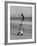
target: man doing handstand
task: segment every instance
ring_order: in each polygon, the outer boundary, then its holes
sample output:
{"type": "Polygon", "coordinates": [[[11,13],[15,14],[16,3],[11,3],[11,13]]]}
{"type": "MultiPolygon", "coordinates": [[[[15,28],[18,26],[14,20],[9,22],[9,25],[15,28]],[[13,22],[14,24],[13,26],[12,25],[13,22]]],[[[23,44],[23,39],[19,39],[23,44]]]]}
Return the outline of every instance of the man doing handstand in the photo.
{"type": "Polygon", "coordinates": [[[24,18],[23,13],[21,14],[22,18],[20,26],[20,29],[18,30],[22,30],[18,32],[17,35],[23,35],[22,25],[24,21],[24,18]]]}

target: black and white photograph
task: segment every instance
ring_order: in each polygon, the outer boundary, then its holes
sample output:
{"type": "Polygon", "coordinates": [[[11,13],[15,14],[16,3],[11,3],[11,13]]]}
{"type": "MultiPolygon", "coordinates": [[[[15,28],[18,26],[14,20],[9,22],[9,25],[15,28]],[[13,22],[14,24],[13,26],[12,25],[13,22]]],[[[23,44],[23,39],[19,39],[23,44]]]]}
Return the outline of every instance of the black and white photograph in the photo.
{"type": "Polygon", "coordinates": [[[10,37],[11,41],[13,39],[31,39],[32,37],[32,9],[33,8],[29,7],[24,6],[26,7],[22,6],[10,6],[10,37]]]}
{"type": "Polygon", "coordinates": [[[5,37],[7,37],[7,39],[6,40],[5,39],[6,43],[12,43],[12,44],[17,43],[18,44],[18,43],[35,43],[35,38],[36,36],[35,36],[35,32],[36,30],[35,30],[35,16],[37,15],[35,14],[35,3],[31,3],[29,4],[29,3],[26,3],[25,2],[23,3],[23,2],[6,2],[6,6],[5,7],[7,7],[5,8],[6,9],[6,23],[7,25],[6,25],[6,29],[8,30],[6,31],[7,33],[6,34],[8,34],[5,37]],[[7,41],[6,40],[7,40],[7,41]]]}

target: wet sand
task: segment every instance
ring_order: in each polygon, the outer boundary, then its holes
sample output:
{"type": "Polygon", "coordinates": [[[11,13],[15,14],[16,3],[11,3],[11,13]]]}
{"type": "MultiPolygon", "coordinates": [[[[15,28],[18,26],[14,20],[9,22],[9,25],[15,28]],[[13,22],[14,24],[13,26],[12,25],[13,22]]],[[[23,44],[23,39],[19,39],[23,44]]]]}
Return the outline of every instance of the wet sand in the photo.
{"type": "Polygon", "coordinates": [[[23,32],[23,36],[17,36],[17,33],[22,30],[19,30],[20,26],[19,26],[21,22],[22,21],[11,21],[10,24],[10,38],[11,40],[16,39],[31,39],[32,37],[32,21],[24,21],[24,23],[22,25],[22,29],[24,33],[23,32]]]}

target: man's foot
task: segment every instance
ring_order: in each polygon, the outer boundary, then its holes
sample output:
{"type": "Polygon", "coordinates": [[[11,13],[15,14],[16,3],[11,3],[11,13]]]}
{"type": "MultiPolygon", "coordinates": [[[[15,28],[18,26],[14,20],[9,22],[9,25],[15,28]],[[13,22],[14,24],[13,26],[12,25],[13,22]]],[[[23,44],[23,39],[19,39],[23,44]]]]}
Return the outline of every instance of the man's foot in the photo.
{"type": "Polygon", "coordinates": [[[21,33],[21,37],[23,34],[24,33],[21,33]]]}
{"type": "Polygon", "coordinates": [[[18,32],[17,35],[20,35],[20,32],[18,32]]]}

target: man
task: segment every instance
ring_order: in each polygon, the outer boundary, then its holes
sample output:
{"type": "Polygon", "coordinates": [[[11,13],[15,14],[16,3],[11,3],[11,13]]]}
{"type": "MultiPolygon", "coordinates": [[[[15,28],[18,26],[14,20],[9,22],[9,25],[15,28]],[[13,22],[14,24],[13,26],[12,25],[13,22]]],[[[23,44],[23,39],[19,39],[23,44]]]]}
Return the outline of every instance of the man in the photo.
{"type": "Polygon", "coordinates": [[[21,14],[22,18],[20,26],[20,29],[18,30],[22,30],[18,32],[17,35],[21,35],[22,36],[23,35],[22,24],[24,22],[24,18],[23,13],[21,14]]]}

